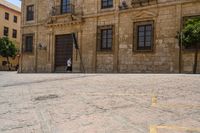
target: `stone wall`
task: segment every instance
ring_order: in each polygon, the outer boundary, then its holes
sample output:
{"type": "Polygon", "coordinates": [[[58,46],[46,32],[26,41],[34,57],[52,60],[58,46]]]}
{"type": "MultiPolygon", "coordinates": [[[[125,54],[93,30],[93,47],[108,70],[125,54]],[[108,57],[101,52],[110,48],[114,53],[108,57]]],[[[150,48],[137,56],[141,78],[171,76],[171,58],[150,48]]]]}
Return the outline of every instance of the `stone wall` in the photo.
{"type": "MultiPolygon", "coordinates": [[[[200,2],[197,0],[181,0],[177,1],[169,0],[159,0],[157,4],[147,5],[142,7],[132,8],[130,4],[130,0],[128,1],[129,8],[125,10],[119,10],[118,6],[120,2],[119,0],[114,0],[114,8],[103,10],[100,9],[100,0],[85,0],[87,1],[78,0],[74,1],[76,9],[76,12],[73,16],[69,15],[64,15],[52,17],[50,15],[52,5],[59,4],[59,0],[51,1],[45,0],[41,1],[33,0],[23,0],[22,5],[24,11],[23,18],[25,18],[25,13],[26,5],[33,4],[35,5],[35,21],[28,23],[23,19],[22,34],[35,33],[34,52],[30,54],[23,53],[23,56],[21,66],[21,72],[54,72],[54,62],[55,40],[55,35],[77,33],[78,41],[80,47],[80,51],[82,58],[81,62],[79,53],[75,48],[73,51],[74,72],[83,72],[83,65],[86,72],[121,72],[170,73],[179,73],[179,48],[178,41],[175,37],[181,26],[182,17],[189,16],[200,15],[200,2]],[[142,52],[134,51],[135,42],[134,41],[134,23],[137,22],[149,21],[149,20],[154,22],[154,49],[150,52],[142,52]],[[100,26],[106,26],[109,25],[114,25],[114,40],[112,52],[105,52],[97,51],[97,28],[100,26]],[[38,49],[39,44],[45,45],[46,49],[38,49]]],[[[183,72],[191,73],[193,65],[192,61],[193,59],[193,52],[183,52],[182,67],[183,72]]]]}

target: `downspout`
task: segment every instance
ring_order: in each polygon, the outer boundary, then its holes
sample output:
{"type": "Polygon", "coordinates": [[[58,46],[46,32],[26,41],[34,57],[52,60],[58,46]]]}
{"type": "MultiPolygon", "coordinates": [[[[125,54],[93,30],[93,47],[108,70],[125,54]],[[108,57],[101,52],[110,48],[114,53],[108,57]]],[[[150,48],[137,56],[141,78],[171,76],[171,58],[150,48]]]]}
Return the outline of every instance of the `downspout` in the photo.
{"type": "Polygon", "coordinates": [[[37,13],[36,11],[37,16],[35,17],[37,17],[36,20],[37,29],[36,34],[35,47],[36,56],[35,59],[35,72],[37,73],[38,72],[37,68],[38,64],[38,51],[37,47],[38,39],[38,25],[39,27],[38,22],[38,20],[39,16],[38,18],[39,11],[39,7],[38,9],[39,3],[38,5],[39,1],[40,0],[37,0],[36,6],[37,10],[36,8],[37,13]]]}
{"type": "MultiPolygon", "coordinates": [[[[97,60],[98,62],[97,58],[98,54],[97,56],[97,52],[98,38],[98,21],[99,19],[97,15],[95,19],[97,20],[95,20],[96,22],[96,34],[95,38],[96,38],[95,42],[96,42],[94,50],[94,60],[93,58],[94,62],[94,65],[93,68],[94,66],[93,71],[95,73],[97,73],[97,60]]],[[[96,7],[97,11],[96,9],[96,14],[98,14],[99,10],[99,5],[100,7],[99,2],[100,1],[96,1],[97,3],[96,2],[96,7]]]]}
{"type": "Polygon", "coordinates": [[[119,55],[120,57],[119,52],[119,47],[120,43],[119,45],[120,38],[119,40],[119,34],[120,20],[120,13],[118,12],[121,12],[117,9],[120,4],[121,4],[119,0],[116,2],[116,6],[117,14],[116,12],[117,18],[117,28],[116,26],[117,32],[117,42],[116,43],[117,47],[116,45],[117,49],[116,51],[117,57],[116,55],[117,60],[116,58],[116,63],[117,67],[116,65],[117,69],[116,72],[119,73],[120,72],[119,59],[119,55]]]}
{"type": "Polygon", "coordinates": [[[23,47],[24,43],[23,34],[23,30],[24,32],[22,25],[24,25],[24,21],[23,23],[24,19],[22,18],[25,18],[23,10],[24,8],[25,2],[26,1],[22,0],[21,7],[22,16],[21,19],[21,31],[20,35],[21,33],[21,38],[20,39],[21,41],[20,54],[21,52],[20,56],[21,54],[20,59],[20,68],[18,69],[21,69],[17,72],[22,73],[23,63],[22,64],[23,58],[23,47]]]}
{"type": "Polygon", "coordinates": [[[181,20],[180,31],[180,35],[181,39],[179,41],[181,41],[181,42],[179,42],[179,73],[182,73],[182,32],[183,24],[182,9],[182,3],[180,8],[181,8],[180,14],[181,20]]]}

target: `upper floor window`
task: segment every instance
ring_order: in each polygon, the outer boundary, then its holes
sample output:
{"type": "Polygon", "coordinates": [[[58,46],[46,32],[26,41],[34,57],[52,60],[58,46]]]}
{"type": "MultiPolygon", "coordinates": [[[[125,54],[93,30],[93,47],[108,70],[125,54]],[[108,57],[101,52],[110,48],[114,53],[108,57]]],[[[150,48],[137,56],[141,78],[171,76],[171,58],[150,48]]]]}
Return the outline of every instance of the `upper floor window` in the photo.
{"type": "Polygon", "coordinates": [[[28,21],[34,20],[34,5],[31,5],[27,6],[26,19],[28,21]]]}
{"type": "Polygon", "coordinates": [[[17,16],[14,16],[13,19],[14,22],[17,23],[17,16]]]}
{"type": "Polygon", "coordinates": [[[135,31],[136,29],[135,33],[136,37],[135,38],[136,48],[135,50],[140,50],[138,51],[143,50],[148,51],[153,49],[153,42],[154,38],[153,31],[153,22],[151,21],[147,21],[149,22],[140,22],[135,24],[135,31]]]}
{"type": "Polygon", "coordinates": [[[98,30],[99,34],[98,35],[98,40],[99,38],[98,43],[98,47],[97,45],[98,50],[105,51],[112,50],[113,44],[113,26],[105,26],[103,27],[99,27],[98,30]]]}
{"type": "Polygon", "coordinates": [[[72,9],[71,5],[70,0],[61,0],[61,11],[62,15],[64,13],[71,13],[72,10],[71,7],[72,9]]]}
{"type": "Polygon", "coordinates": [[[101,0],[101,7],[102,9],[107,8],[112,8],[113,6],[113,0],[101,0]]]}
{"type": "Polygon", "coordinates": [[[12,36],[13,38],[17,38],[17,30],[13,29],[13,33],[12,36]]]}
{"type": "Polygon", "coordinates": [[[5,19],[8,20],[9,20],[9,13],[5,12],[5,19]]]}
{"type": "Polygon", "coordinates": [[[8,27],[4,27],[4,36],[8,36],[9,32],[9,28],[8,27]]]}

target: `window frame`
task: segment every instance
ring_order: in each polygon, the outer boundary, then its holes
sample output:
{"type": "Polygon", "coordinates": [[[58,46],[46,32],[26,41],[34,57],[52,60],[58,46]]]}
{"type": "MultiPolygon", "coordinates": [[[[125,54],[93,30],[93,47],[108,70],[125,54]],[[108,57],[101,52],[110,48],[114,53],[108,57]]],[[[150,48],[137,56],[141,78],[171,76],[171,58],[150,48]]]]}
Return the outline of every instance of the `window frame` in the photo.
{"type": "Polygon", "coordinates": [[[105,0],[101,0],[101,9],[106,9],[113,8],[114,7],[114,3],[113,0],[105,0]],[[109,1],[112,1],[112,5],[109,5],[109,1]],[[104,1],[106,1],[106,7],[104,4],[103,5],[104,1]]]}
{"type": "Polygon", "coordinates": [[[31,5],[26,6],[26,21],[33,21],[34,19],[34,14],[35,16],[34,12],[35,14],[34,5],[33,4],[31,5]],[[29,10],[30,7],[32,10],[29,10]]]}
{"type": "Polygon", "coordinates": [[[9,20],[9,18],[10,14],[7,12],[5,12],[5,18],[4,16],[5,20],[9,20]]]}
{"type": "Polygon", "coordinates": [[[107,52],[105,51],[109,52],[113,51],[114,45],[114,35],[115,31],[114,30],[114,26],[112,25],[108,25],[106,26],[98,26],[97,29],[98,27],[97,31],[98,29],[97,38],[97,51],[103,51],[107,52]],[[106,41],[106,48],[101,47],[103,46],[103,38],[104,40],[102,32],[105,31],[106,31],[106,39],[105,37],[106,41]],[[108,37],[108,30],[112,30],[112,33],[111,36],[112,34],[111,38],[108,37]],[[110,39],[112,40],[111,45],[111,47],[107,46],[109,45],[108,43],[108,39],[110,39]]]}
{"type": "Polygon", "coordinates": [[[60,10],[61,14],[65,14],[73,12],[72,11],[71,0],[65,0],[67,1],[63,0],[59,1],[62,3],[60,4],[61,6],[60,10]],[[63,3],[67,2],[66,3],[66,4],[63,3]]]}
{"type": "Polygon", "coordinates": [[[34,34],[24,34],[23,37],[23,52],[26,53],[33,53],[34,51],[34,34]],[[30,37],[32,37],[32,42],[31,47],[32,45],[31,49],[27,49],[27,44],[28,46],[27,42],[27,38],[30,37]]]}
{"type": "Polygon", "coordinates": [[[14,15],[13,18],[13,22],[16,23],[18,22],[18,17],[14,15]]]}
{"type": "Polygon", "coordinates": [[[154,36],[155,38],[154,34],[155,30],[154,27],[155,29],[154,21],[152,20],[147,20],[149,21],[144,21],[134,22],[134,30],[133,34],[134,32],[133,38],[134,42],[133,43],[133,51],[138,52],[153,52],[154,50],[155,45],[154,42],[155,44],[154,39],[155,41],[154,36]],[[139,44],[139,27],[140,27],[143,26],[144,28],[144,47],[140,47],[139,44]],[[151,33],[150,37],[151,41],[150,40],[151,44],[150,46],[146,46],[146,40],[147,36],[146,35],[147,31],[146,28],[147,26],[151,26],[151,33]]]}
{"type": "Polygon", "coordinates": [[[4,26],[3,33],[4,36],[8,37],[9,35],[9,27],[4,26]],[[7,28],[7,35],[5,34],[6,32],[5,33],[6,30],[7,28]]]}
{"type": "Polygon", "coordinates": [[[12,38],[17,38],[17,30],[15,29],[13,29],[12,38]],[[14,35],[14,33],[15,33],[15,34],[14,35]]]}

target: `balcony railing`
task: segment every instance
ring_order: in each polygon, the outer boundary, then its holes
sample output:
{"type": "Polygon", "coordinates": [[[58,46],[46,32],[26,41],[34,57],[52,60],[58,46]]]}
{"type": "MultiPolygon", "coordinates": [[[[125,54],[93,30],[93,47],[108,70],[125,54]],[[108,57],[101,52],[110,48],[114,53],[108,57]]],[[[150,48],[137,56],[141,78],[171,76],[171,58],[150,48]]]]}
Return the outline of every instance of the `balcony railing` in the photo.
{"type": "Polygon", "coordinates": [[[54,16],[66,14],[74,14],[75,10],[73,9],[75,9],[73,4],[66,4],[68,5],[64,5],[56,6],[52,7],[51,15],[54,16]]]}
{"type": "Polygon", "coordinates": [[[153,4],[157,3],[157,0],[132,0],[132,3],[131,3],[133,7],[142,6],[153,4]]]}

